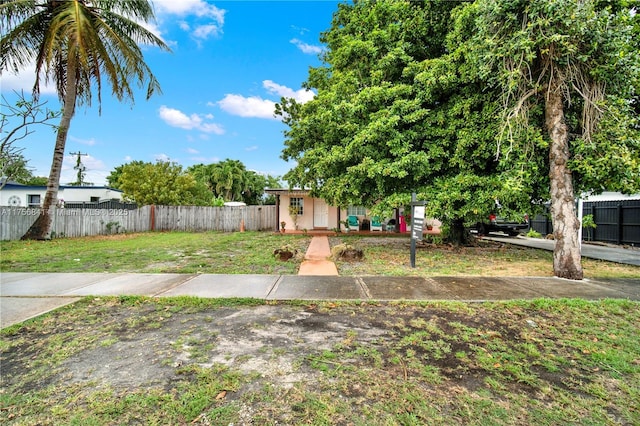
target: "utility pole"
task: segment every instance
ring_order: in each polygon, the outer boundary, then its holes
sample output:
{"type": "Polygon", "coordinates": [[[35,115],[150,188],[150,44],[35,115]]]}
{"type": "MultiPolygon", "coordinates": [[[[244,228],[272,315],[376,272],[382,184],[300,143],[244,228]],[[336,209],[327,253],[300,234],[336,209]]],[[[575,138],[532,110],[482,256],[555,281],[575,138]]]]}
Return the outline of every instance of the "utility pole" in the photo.
{"type": "Polygon", "coordinates": [[[71,185],[76,186],[89,186],[93,184],[84,181],[86,174],[86,166],[83,165],[81,159],[82,156],[88,156],[88,153],[82,153],[79,151],[77,152],[73,152],[69,154],[77,156],[76,163],[74,169],[78,171],[77,178],[76,182],[71,183],[71,185]]]}

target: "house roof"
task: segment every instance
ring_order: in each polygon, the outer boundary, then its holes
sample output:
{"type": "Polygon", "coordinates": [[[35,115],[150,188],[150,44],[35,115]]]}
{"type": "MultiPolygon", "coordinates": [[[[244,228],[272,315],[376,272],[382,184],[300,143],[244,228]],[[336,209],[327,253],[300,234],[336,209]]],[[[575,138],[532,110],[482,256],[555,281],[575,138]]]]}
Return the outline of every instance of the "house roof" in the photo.
{"type": "MultiPolygon", "coordinates": [[[[2,189],[27,190],[45,190],[48,188],[46,186],[32,185],[27,185],[11,181],[8,181],[2,189]]],[[[64,185],[60,185],[58,189],[72,189],[89,190],[104,189],[108,190],[122,193],[124,191],[106,186],[82,186],[64,185]]]]}
{"type": "Polygon", "coordinates": [[[296,188],[287,189],[289,188],[276,188],[270,189],[268,188],[263,191],[268,194],[277,195],[281,195],[285,194],[288,195],[308,195],[310,191],[310,190],[306,189],[296,188]]]}

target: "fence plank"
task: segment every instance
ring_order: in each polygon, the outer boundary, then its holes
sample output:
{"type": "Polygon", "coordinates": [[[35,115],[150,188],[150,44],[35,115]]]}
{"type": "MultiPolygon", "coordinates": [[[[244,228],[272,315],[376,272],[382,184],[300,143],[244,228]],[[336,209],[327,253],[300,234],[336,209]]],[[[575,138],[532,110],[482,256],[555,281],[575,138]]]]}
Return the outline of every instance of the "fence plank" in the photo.
{"type": "MultiPolygon", "coordinates": [[[[233,232],[240,230],[241,221],[244,221],[245,229],[249,231],[273,230],[276,216],[276,207],[271,204],[261,206],[229,207],[171,206],[155,206],[155,229],[162,231],[188,231],[192,232],[213,231],[233,232]]],[[[124,232],[145,232],[151,230],[152,206],[145,206],[137,209],[71,208],[52,208],[51,212],[53,216],[52,237],[75,237],[110,234],[124,232]]],[[[39,209],[19,207],[10,207],[0,206],[0,240],[18,240],[24,235],[40,213],[39,209]]]]}

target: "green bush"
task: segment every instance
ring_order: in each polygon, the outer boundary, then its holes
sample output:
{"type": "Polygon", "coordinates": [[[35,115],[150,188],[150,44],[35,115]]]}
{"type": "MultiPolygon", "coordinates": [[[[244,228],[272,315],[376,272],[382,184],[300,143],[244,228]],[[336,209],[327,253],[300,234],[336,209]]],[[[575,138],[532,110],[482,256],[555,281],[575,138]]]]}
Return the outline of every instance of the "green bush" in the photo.
{"type": "Polygon", "coordinates": [[[530,238],[542,238],[542,234],[537,231],[533,229],[531,229],[527,232],[526,236],[530,238]]]}

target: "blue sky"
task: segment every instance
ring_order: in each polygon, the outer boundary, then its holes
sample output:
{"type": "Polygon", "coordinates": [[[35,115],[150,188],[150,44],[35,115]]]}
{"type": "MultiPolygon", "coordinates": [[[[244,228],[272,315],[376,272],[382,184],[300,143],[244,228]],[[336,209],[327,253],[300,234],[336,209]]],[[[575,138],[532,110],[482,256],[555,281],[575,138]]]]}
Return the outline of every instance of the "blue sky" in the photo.
{"type": "MultiPolygon", "coordinates": [[[[218,162],[228,158],[242,161],[249,170],[281,176],[294,165],[280,159],[286,126],[273,117],[273,108],[282,96],[293,97],[303,102],[312,98],[314,94],[301,88],[307,78],[309,67],[321,65],[318,56],[323,47],[319,41],[320,33],[329,29],[333,13],[337,8],[337,1],[218,1],[192,0],[154,0],[157,21],[148,26],[172,48],[172,54],[149,47],[144,48],[146,61],[160,82],[163,93],[146,101],[143,89],[136,94],[135,104],[121,103],[112,98],[109,86],[103,86],[101,116],[96,101],[90,108],[78,107],[69,132],[61,185],[75,180],[75,158],[68,153],[80,151],[89,155],[81,158],[87,169],[86,181],[104,186],[108,174],[117,166],[135,160],[148,161],[165,160],[174,161],[186,168],[192,164],[218,162]]],[[[46,127],[34,127],[35,132],[17,145],[25,149],[23,153],[36,176],[48,176],[56,136],[46,127]]],[[[6,72],[2,75],[2,95],[10,101],[15,99],[14,90],[22,89],[29,95],[35,78],[31,68],[15,77],[6,72]]],[[[57,97],[50,88],[42,88],[41,100],[46,100],[48,108],[59,109],[57,97]]]]}

